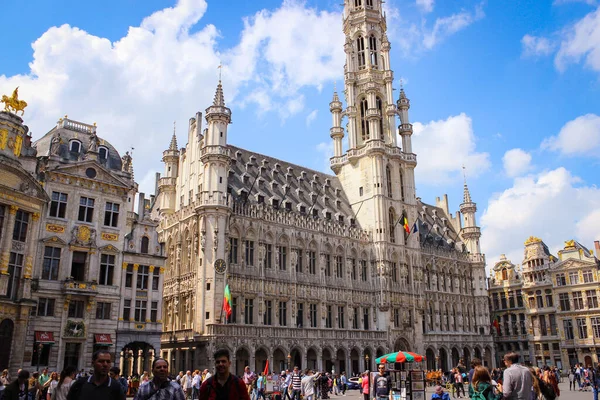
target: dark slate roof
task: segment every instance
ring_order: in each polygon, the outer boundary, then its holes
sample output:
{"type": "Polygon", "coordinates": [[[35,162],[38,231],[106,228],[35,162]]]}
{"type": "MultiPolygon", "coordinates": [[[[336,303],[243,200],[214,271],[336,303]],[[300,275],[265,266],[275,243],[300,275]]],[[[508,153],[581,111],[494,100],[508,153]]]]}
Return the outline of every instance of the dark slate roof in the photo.
{"type": "MultiPolygon", "coordinates": [[[[65,120],[64,128],[59,126],[61,122],[38,140],[34,142],[37,152],[37,156],[48,156],[51,141],[54,134],[58,132],[62,140],[59,151],[59,155],[64,159],[75,161],[82,159],[89,144],[91,134],[89,131],[93,126],[71,120],[65,120]],[[79,140],[81,143],[80,153],[74,153],[69,151],[69,142],[73,139],[79,140]]],[[[108,157],[106,161],[101,163],[108,169],[121,171],[122,167],[121,157],[116,149],[107,141],[98,136],[101,146],[108,148],[108,157]]]]}
{"type": "Polygon", "coordinates": [[[264,202],[271,205],[273,199],[277,200],[280,208],[284,209],[289,202],[292,211],[301,212],[300,207],[304,205],[306,213],[311,213],[316,209],[320,218],[326,218],[326,212],[331,212],[331,219],[339,222],[339,216],[343,216],[343,222],[349,224],[353,214],[352,209],[337,177],[264,155],[229,145],[230,154],[232,161],[228,182],[231,194],[235,201],[246,201],[252,203],[258,202],[258,196],[264,196],[264,202]]]}
{"type": "Polygon", "coordinates": [[[462,240],[442,208],[424,203],[419,200],[417,201],[419,214],[418,221],[419,234],[422,245],[426,246],[428,245],[441,248],[448,250],[453,250],[464,251],[462,240]]]}

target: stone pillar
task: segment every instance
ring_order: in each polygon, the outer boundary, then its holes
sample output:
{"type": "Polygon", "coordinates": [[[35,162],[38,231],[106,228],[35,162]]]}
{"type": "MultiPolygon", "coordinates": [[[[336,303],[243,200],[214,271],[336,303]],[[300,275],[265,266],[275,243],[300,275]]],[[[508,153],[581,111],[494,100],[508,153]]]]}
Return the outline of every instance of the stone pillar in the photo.
{"type": "Polygon", "coordinates": [[[124,370],[124,363],[123,352],[120,352],[119,355],[119,368],[121,372],[122,375],[127,376],[125,371],[124,370]]]}
{"type": "Polygon", "coordinates": [[[33,263],[36,256],[36,246],[38,242],[40,223],[40,213],[33,213],[31,216],[31,221],[27,236],[27,241],[25,253],[25,262],[23,276],[22,294],[20,298],[27,299],[31,299],[31,282],[33,271],[33,263]]]}
{"type": "Polygon", "coordinates": [[[140,376],[143,372],[143,350],[138,350],[137,353],[137,372],[140,376]]]}
{"type": "MultiPolygon", "coordinates": [[[[162,324],[163,318],[163,300],[162,295],[161,295],[158,300],[157,322],[162,324]]],[[[165,277],[164,273],[165,269],[164,267],[158,267],[159,269],[159,293],[163,293],[164,277],[165,277]]]]}
{"type": "Polygon", "coordinates": [[[12,247],[12,236],[14,228],[16,215],[18,208],[17,206],[11,205],[8,210],[8,214],[5,222],[4,233],[0,242],[0,264],[0,296],[5,296],[7,292],[9,276],[8,275],[8,266],[10,255],[10,251],[12,247]]]}

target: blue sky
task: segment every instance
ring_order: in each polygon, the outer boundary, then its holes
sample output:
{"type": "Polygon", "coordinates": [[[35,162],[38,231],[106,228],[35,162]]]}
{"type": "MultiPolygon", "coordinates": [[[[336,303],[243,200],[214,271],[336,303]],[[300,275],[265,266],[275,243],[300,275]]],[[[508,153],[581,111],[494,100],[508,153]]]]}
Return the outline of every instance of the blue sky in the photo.
{"type": "MultiPolygon", "coordinates": [[[[335,81],[339,90],[344,83],[340,0],[273,0],[249,1],[179,0],[130,0],[95,2],[30,0],[25,6],[14,1],[4,4],[3,60],[0,66],[0,92],[9,93],[19,84],[21,96],[30,103],[24,118],[37,140],[63,115],[87,123],[98,122],[98,133],[122,151],[134,146],[134,169],[143,192],[152,190],[154,171],[162,171],[161,152],[168,145],[174,120],[180,145],[185,145],[187,119],[210,104],[218,78],[217,67],[222,61],[226,100],[234,115],[229,137],[230,143],[328,173],[330,114],[328,108],[335,81]]],[[[462,164],[466,166],[470,191],[479,208],[479,220],[484,232],[482,243],[490,265],[504,252],[517,264],[522,260],[522,243],[530,234],[542,237],[554,252],[572,237],[593,248],[593,240],[600,239],[600,189],[596,188],[600,141],[600,8],[595,0],[520,1],[516,2],[484,1],[387,0],[386,8],[397,89],[401,77],[411,104],[410,117],[415,126],[414,149],[418,156],[417,193],[426,202],[434,203],[435,197],[447,193],[454,211],[462,199],[462,164]]]]}

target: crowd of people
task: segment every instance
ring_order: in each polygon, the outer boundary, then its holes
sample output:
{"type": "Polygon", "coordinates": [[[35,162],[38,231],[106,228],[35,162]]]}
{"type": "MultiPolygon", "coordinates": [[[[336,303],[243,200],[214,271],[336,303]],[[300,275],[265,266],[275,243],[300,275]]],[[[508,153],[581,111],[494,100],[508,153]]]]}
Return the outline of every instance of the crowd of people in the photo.
{"type": "MultiPolygon", "coordinates": [[[[2,372],[0,378],[0,400],[123,400],[128,396],[134,396],[134,400],[253,400],[266,399],[268,395],[283,400],[305,400],[328,399],[333,395],[344,397],[351,383],[345,372],[337,375],[310,369],[301,371],[298,367],[270,376],[271,381],[268,387],[266,372],[255,373],[247,366],[242,376],[238,377],[230,373],[231,362],[228,350],[219,350],[214,354],[215,368],[214,376],[208,369],[183,372],[174,377],[169,377],[169,363],[165,360],[157,357],[152,364],[151,373],[145,372],[140,376],[122,377],[118,368],[113,366],[111,355],[107,350],[98,350],[92,357],[92,370],[88,373],[69,366],[59,373],[44,369],[41,373],[19,370],[15,379],[11,379],[7,369],[2,372]]],[[[490,371],[477,359],[472,359],[468,370],[461,360],[457,366],[447,373],[440,371],[426,371],[426,379],[433,388],[432,400],[446,400],[467,397],[473,400],[554,400],[560,396],[559,383],[561,379],[560,372],[556,367],[529,367],[519,364],[519,356],[515,353],[507,353],[503,359],[505,367],[490,371]]],[[[365,371],[352,385],[357,384],[363,400],[378,399],[392,400],[392,383],[383,363],[371,379],[369,371],[365,371]]],[[[594,391],[594,400],[598,400],[598,390],[600,386],[600,364],[595,368],[578,364],[569,371],[569,390],[594,391]]]]}

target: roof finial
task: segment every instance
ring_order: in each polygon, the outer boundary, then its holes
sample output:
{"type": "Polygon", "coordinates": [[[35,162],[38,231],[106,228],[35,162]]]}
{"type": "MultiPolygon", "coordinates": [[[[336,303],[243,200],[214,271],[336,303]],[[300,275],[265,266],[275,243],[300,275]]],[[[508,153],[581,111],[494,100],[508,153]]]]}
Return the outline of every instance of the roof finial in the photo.
{"type": "Polygon", "coordinates": [[[469,190],[467,185],[466,174],[466,168],[464,164],[463,164],[462,168],[463,170],[464,186],[464,190],[463,203],[472,203],[472,202],[469,190]]]}
{"type": "Polygon", "coordinates": [[[218,67],[219,71],[219,83],[221,82],[222,78],[222,64],[221,61],[218,67]]]}

